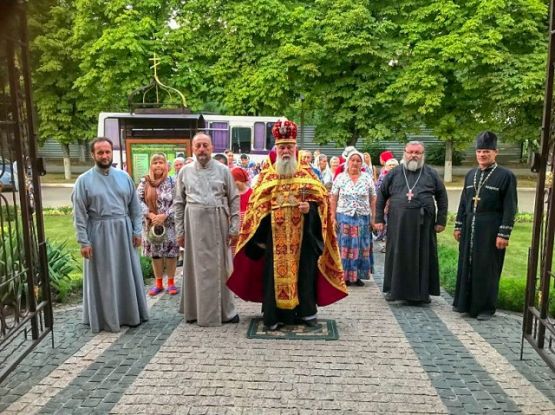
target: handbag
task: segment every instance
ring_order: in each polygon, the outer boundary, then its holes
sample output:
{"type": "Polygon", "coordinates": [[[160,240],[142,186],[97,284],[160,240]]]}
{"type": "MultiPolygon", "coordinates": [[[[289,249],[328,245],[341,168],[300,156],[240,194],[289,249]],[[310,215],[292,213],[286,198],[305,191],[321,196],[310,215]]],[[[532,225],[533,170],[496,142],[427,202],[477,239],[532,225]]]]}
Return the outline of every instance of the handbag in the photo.
{"type": "Polygon", "coordinates": [[[147,234],[147,238],[151,243],[156,244],[161,244],[166,241],[167,237],[166,231],[166,227],[162,225],[155,225],[151,226],[147,234]]]}

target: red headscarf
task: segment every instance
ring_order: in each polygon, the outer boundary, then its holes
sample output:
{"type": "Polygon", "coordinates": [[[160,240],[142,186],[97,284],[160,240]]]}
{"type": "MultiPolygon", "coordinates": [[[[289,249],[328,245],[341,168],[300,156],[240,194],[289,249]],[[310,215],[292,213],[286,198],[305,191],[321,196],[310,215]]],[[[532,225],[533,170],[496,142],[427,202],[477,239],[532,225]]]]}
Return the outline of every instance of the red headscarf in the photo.
{"type": "Polygon", "coordinates": [[[392,152],[390,151],[383,151],[380,155],[380,159],[384,164],[390,159],[394,158],[394,156],[392,152]]]}
{"type": "Polygon", "coordinates": [[[231,169],[231,174],[234,180],[234,181],[238,181],[242,182],[247,183],[249,182],[249,178],[248,174],[243,168],[239,167],[235,167],[231,169]]]}

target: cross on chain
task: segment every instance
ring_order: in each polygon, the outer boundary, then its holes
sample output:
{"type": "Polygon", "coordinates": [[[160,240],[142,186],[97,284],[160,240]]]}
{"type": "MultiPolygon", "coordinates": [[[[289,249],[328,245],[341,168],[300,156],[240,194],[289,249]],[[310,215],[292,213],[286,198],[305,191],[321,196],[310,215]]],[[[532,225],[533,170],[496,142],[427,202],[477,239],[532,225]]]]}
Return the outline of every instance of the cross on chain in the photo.
{"type": "Polygon", "coordinates": [[[481,199],[478,195],[477,193],[472,199],[474,203],[474,210],[476,210],[478,204],[481,199]]]}
{"type": "Polygon", "coordinates": [[[406,194],[408,201],[411,202],[412,198],[414,195],[414,194],[410,188],[408,193],[406,193],[406,194]]]}

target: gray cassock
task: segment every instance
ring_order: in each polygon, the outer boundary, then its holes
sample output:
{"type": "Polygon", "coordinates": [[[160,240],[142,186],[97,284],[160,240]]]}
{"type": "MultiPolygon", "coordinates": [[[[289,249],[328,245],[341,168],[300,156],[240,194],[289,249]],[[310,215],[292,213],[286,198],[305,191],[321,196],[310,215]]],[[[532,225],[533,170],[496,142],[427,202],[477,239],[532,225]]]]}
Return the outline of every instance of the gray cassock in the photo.
{"type": "Polygon", "coordinates": [[[218,326],[235,316],[236,312],[231,291],[226,287],[226,282],[232,271],[232,259],[230,247],[228,243],[229,235],[237,235],[239,230],[239,195],[228,167],[211,159],[204,168],[196,161],[185,166],[180,170],[176,185],[176,194],[174,202],[176,227],[176,235],[185,237],[183,276],[183,288],[179,312],[184,313],[186,321],[197,320],[199,326],[218,326]]]}
{"type": "Polygon", "coordinates": [[[92,246],[93,254],[91,259],[84,259],[83,308],[83,322],[90,326],[93,332],[105,331],[118,332],[122,325],[134,326],[148,320],[148,311],[141,268],[137,249],[133,247],[132,237],[141,235],[142,215],[134,184],[127,173],[110,167],[108,175],[104,175],[99,168],[93,167],[78,178],[75,184],[72,196],[74,216],[74,224],[77,234],[77,239],[81,246],[92,246]]]}

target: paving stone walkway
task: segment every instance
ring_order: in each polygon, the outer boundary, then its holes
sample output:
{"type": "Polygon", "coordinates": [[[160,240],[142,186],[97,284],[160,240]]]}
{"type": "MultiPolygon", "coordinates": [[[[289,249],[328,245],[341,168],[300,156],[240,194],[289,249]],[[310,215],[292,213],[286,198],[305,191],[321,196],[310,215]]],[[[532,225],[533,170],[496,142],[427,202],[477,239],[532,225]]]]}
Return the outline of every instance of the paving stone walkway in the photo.
{"type": "Polygon", "coordinates": [[[328,414],[431,413],[451,414],[492,413],[555,414],[555,375],[529,346],[525,345],[524,360],[520,360],[520,316],[499,312],[492,321],[480,322],[452,312],[448,295],[434,298],[432,304],[420,307],[408,306],[400,302],[387,303],[381,293],[382,255],[376,254],[376,276],[363,287],[352,287],[348,299],[320,310],[320,317],[336,319],[340,337],[337,341],[246,339],[249,321],[260,314],[260,305],[237,301],[242,322],[217,328],[203,328],[186,323],[176,311],[179,298],[166,295],[149,300],[151,320],[136,328],[125,328],[119,333],[92,334],[80,321],[81,307],[56,311],[55,348],[46,339],[0,386],[0,414],[92,414],[328,414]]]}

